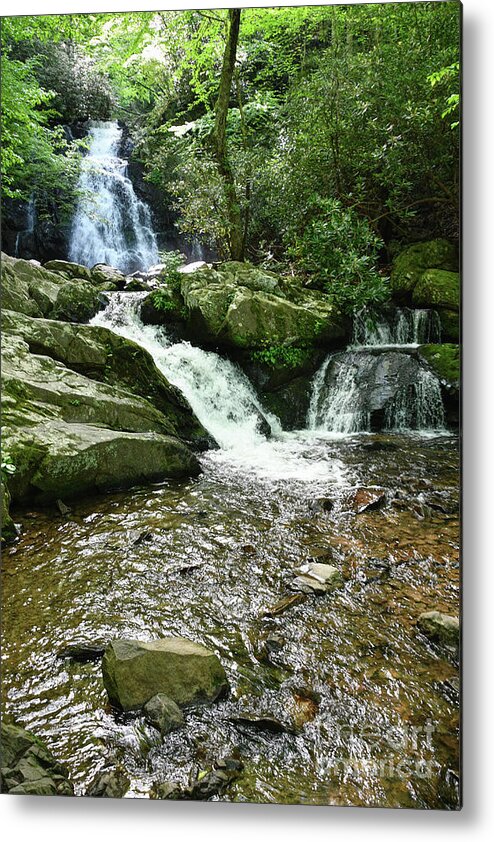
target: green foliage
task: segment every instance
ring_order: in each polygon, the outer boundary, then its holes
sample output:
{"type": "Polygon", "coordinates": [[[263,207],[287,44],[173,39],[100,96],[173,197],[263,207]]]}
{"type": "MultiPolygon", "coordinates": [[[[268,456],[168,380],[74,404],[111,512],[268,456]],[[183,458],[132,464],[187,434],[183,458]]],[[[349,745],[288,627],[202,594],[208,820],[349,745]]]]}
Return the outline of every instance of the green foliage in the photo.
{"type": "Polygon", "coordinates": [[[263,363],[274,369],[282,368],[293,369],[300,367],[306,362],[308,353],[307,349],[299,347],[282,345],[271,345],[266,343],[266,347],[251,353],[251,360],[263,363]]]}
{"type": "Polygon", "coordinates": [[[366,219],[362,218],[352,209],[345,209],[337,199],[314,199],[307,211],[309,222],[296,237],[294,245],[289,250],[299,268],[308,273],[313,283],[326,291],[337,307],[344,312],[350,314],[366,305],[382,302],[389,296],[387,280],[376,271],[379,250],[383,245],[381,239],[372,231],[366,219]]]}
{"type": "Polygon", "coordinates": [[[160,252],[160,261],[164,268],[162,270],[158,279],[160,282],[165,281],[168,287],[174,291],[180,292],[181,273],[177,270],[184,265],[185,259],[184,255],[178,250],[160,252]]]}
{"type": "Polygon", "coordinates": [[[2,479],[5,480],[16,472],[17,469],[11,458],[10,454],[6,453],[2,453],[1,463],[1,467],[2,479]]]}

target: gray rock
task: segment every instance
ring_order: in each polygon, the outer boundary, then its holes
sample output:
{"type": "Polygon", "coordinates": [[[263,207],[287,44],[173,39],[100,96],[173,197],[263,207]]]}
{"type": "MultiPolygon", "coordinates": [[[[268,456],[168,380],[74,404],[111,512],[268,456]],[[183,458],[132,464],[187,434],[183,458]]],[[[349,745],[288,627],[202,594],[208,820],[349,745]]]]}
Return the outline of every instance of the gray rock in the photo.
{"type": "Polygon", "coordinates": [[[124,797],[129,788],[130,782],[126,775],[121,770],[109,770],[99,773],[91,783],[85,793],[85,797],[108,798],[120,798],[124,797]]]}
{"type": "Polygon", "coordinates": [[[182,711],[174,701],[164,694],[160,693],[151,698],[143,707],[143,712],[146,719],[150,724],[158,730],[162,736],[179,727],[184,723],[184,717],[182,711]]]}
{"type": "Polygon", "coordinates": [[[74,795],[73,786],[69,779],[66,768],[56,760],[43,742],[33,734],[15,725],[2,722],[1,727],[1,786],[2,792],[24,795],[74,795]]]}
{"type": "Polygon", "coordinates": [[[229,688],[224,669],[215,653],[201,645],[179,637],[168,637],[148,642],[124,639],[112,641],[105,651],[102,664],[103,679],[111,704],[123,710],[138,710],[157,694],[164,694],[181,706],[211,702],[229,688]]]}
{"type": "Polygon", "coordinates": [[[70,279],[82,279],[90,282],[92,281],[92,277],[90,269],[80,264],[62,260],[50,260],[44,264],[44,268],[54,272],[63,273],[70,279]]]}
{"type": "Polygon", "coordinates": [[[336,568],[330,565],[315,562],[311,562],[303,565],[297,571],[300,575],[292,581],[292,588],[307,593],[317,593],[321,594],[331,592],[343,586],[344,584],[341,574],[336,568]]]}
{"type": "Polygon", "coordinates": [[[109,283],[116,286],[117,289],[124,289],[126,279],[124,274],[120,270],[105,264],[95,264],[91,269],[91,278],[92,282],[100,285],[109,283]]]}
{"type": "Polygon", "coordinates": [[[417,625],[422,632],[430,639],[450,646],[458,646],[459,642],[460,629],[459,618],[441,613],[437,611],[423,612],[418,618],[417,625]]]}

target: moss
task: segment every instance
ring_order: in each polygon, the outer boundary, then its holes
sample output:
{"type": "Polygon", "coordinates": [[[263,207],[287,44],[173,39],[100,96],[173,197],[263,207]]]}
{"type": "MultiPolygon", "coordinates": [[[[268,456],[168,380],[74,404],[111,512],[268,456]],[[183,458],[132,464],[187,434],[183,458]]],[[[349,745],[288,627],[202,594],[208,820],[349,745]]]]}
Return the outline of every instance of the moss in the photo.
{"type": "Polygon", "coordinates": [[[455,311],[459,311],[460,297],[460,275],[456,272],[445,271],[440,269],[429,269],[422,274],[415,287],[413,293],[413,303],[419,306],[444,308],[455,311]]]}
{"type": "Polygon", "coordinates": [[[445,343],[440,345],[436,344],[424,345],[420,346],[419,353],[427,362],[441,380],[444,380],[450,383],[457,383],[460,378],[460,350],[458,345],[445,343]]]}
{"type": "Polygon", "coordinates": [[[418,243],[409,246],[397,256],[393,264],[391,275],[391,288],[394,295],[399,298],[405,298],[409,296],[424,272],[430,268],[441,269],[454,272],[458,270],[458,256],[456,246],[447,240],[443,239],[434,240],[418,243]]]}
{"type": "Polygon", "coordinates": [[[444,341],[456,343],[460,340],[460,317],[458,312],[447,309],[441,309],[439,312],[441,327],[441,334],[443,342],[444,341]]]}

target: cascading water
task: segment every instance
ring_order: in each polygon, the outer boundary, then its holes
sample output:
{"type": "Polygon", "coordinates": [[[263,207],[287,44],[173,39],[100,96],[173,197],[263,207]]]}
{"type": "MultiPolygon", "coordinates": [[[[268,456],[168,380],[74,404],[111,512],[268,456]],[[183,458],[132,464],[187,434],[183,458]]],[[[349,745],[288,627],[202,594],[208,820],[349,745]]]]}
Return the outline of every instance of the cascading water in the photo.
{"type": "Polygon", "coordinates": [[[29,241],[33,235],[36,222],[36,210],[33,195],[30,196],[26,211],[26,228],[23,230],[18,232],[16,238],[14,256],[17,257],[21,257],[25,241],[27,241],[29,249],[29,241]]]}
{"type": "Polygon", "coordinates": [[[98,263],[105,263],[115,267],[127,274],[137,270],[146,270],[159,261],[156,238],[153,230],[149,207],[135,195],[133,186],[127,175],[127,161],[117,156],[121,145],[122,130],[116,122],[93,122],[90,128],[90,143],[88,155],[84,159],[78,187],[83,193],[72,224],[69,248],[69,260],[91,267],[98,263]]]}
{"type": "Polygon", "coordinates": [[[179,389],[189,402],[197,417],[219,445],[220,449],[209,454],[209,458],[270,479],[296,479],[304,481],[324,480],[342,482],[341,467],[337,460],[331,459],[315,445],[310,437],[284,433],[278,419],[263,408],[249,380],[237,365],[213,352],[196,347],[187,342],[173,342],[162,327],[143,325],[139,314],[141,302],[146,293],[113,293],[106,310],[93,317],[92,324],[103,326],[139,344],[152,355],[157,366],[170,382],[179,389]]]}
{"type": "Polygon", "coordinates": [[[353,328],[352,347],[404,346],[417,346],[421,344],[441,342],[441,328],[439,316],[436,310],[423,309],[397,308],[392,314],[381,314],[377,316],[364,309],[355,316],[353,328]]]}

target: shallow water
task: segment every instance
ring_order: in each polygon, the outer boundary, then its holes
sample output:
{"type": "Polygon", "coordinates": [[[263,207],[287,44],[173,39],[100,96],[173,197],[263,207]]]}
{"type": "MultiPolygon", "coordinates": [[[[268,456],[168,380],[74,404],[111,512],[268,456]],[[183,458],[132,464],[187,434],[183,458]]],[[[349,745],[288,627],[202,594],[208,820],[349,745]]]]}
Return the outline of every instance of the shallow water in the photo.
{"type": "Polygon", "coordinates": [[[3,709],[46,741],[56,757],[66,763],[80,795],[100,769],[120,767],[131,777],[130,795],[147,798],[153,783],[168,780],[186,782],[191,772],[208,768],[215,759],[238,749],[246,768],[221,800],[455,809],[458,805],[458,671],[454,653],[440,650],[414,629],[420,612],[434,609],[458,615],[459,594],[458,525],[458,442],[453,436],[392,435],[314,438],[303,445],[292,436],[298,459],[314,460],[315,447],[321,464],[332,468],[307,482],[289,475],[270,481],[259,468],[249,473],[220,450],[202,456],[204,472],[199,478],[116,492],[76,503],[65,518],[52,511],[17,513],[23,535],[3,556],[3,709]],[[231,685],[231,696],[209,707],[186,713],[186,727],[160,740],[141,718],[116,717],[108,706],[99,662],[81,664],[57,655],[67,644],[130,637],[149,639],[171,634],[183,635],[213,648],[222,660],[231,685]],[[296,566],[320,552],[330,553],[345,579],[345,588],[328,595],[307,597],[278,614],[268,610],[293,592],[290,588],[296,566]],[[269,714],[289,723],[290,733],[274,734],[229,721],[243,710],[269,714]],[[385,508],[357,514],[351,500],[360,486],[378,486],[386,492],[385,508]],[[323,494],[334,502],[333,510],[316,512],[310,503],[323,494]]]}

